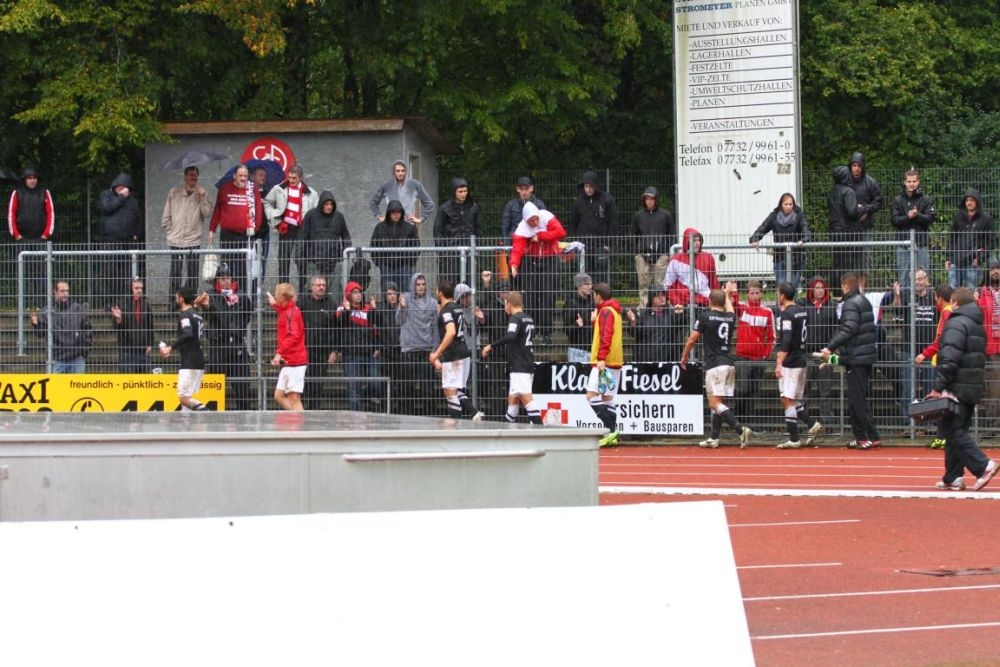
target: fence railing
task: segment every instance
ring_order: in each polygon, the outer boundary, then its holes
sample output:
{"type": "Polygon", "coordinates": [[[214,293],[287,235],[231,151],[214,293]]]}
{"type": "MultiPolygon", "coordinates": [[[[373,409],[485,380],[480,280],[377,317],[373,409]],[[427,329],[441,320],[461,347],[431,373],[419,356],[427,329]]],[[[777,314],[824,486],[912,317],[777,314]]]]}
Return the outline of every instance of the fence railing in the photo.
{"type": "MultiPolygon", "coordinates": [[[[398,312],[399,295],[414,298],[410,280],[416,272],[426,277],[425,307],[432,308],[439,276],[467,284],[467,339],[474,351],[501,336],[506,325],[501,296],[505,288],[521,289],[538,328],[537,361],[566,361],[590,352],[589,291],[598,280],[607,280],[624,312],[626,361],[677,362],[695,315],[694,281],[689,278],[688,297],[679,307],[667,300],[663,318],[650,322],[641,314],[658,310],[661,304],[640,302],[640,275],[632,237],[607,238],[610,252],[568,252],[542,258],[513,277],[509,269],[509,246],[498,239],[471,239],[460,246],[425,246],[410,248],[337,247],[318,254],[314,246],[298,243],[286,268],[277,266],[276,252],[257,270],[250,250],[197,249],[189,252],[201,259],[196,275],[182,278],[200,291],[215,292],[215,277],[203,274],[204,257],[241,255],[246,269],[238,291],[251,297],[247,324],[232,334],[247,355],[232,370],[233,407],[270,409],[269,388],[277,371],[265,363],[274,348],[275,317],[260,295],[280,281],[297,285],[302,311],[322,311],[311,316],[316,353],[311,352],[305,401],[311,409],[359,409],[445,416],[445,403],[427,355],[437,336],[432,316],[424,320],[423,346],[405,347],[398,312]],[[348,297],[343,290],[353,279],[361,284],[372,325],[367,329],[336,312],[348,297]],[[591,272],[589,288],[577,277],[591,272]]],[[[935,327],[925,321],[927,294],[903,287],[904,307],[895,304],[895,283],[929,288],[951,279],[976,286],[987,280],[993,247],[977,250],[975,263],[949,271],[947,241],[933,239],[922,267],[920,250],[913,242],[874,237],[864,245],[815,241],[804,246],[765,241],[752,248],[747,237],[707,238],[703,252],[713,257],[718,281],[735,280],[745,302],[747,279],[756,278],[763,282],[763,304],[775,308],[775,256],[794,268],[800,251],[805,255],[797,284],[803,297],[812,276],[821,276],[836,298],[840,282],[832,274],[836,252],[845,251],[867,275],[866,292],[880,318],[881,346],[871,398],[880,427],[912,435],[917,428],[904,417],[906,404],[929,390],[933,369],[913,362],[935,327]],[[926,271],[927,279],[916,280],[918,268],[926,271]]],[[[57,343],[49,331],[43,341],[29,332],[28,313],[53,309],[52,280],[67,280],[93,326],[94,340],[85,364],[87,372],[116,373],[122,368],[123,343],[107,309],[113,303],[128,313],[130,277],[145,276],[154,330],[149,340],[171,339],[176,324],[169,292],[171,249],[108,249],[52,243],[40,249],[11,244],[7,279],[17,288],[2,301],[0,332],[9,342],[0,365],[0,372],[49,372],[57,343]],[[106,272],[115,263],[120,271],[106,272]]],[[[740,359],[738,403],[758,430],[782,432],[772,354],[766,359],[740,359]]],[[[492,417],[501,418],[506,406],[507,373],[504,362],[475,355],[468,392],[492,417]]],[[[828,404],[833,430],[843,432],[843,385],[837,372],[816,382],[826,394],[812,400],[828,404]]],[[[218,372],[221,349],[208,342],[209,372],[218,372]]],[[[980,411],[1000,412],[996,395],[989,390],[980,411]]],[[[658,275],[654,269],[653,287],[664,286],[671,252],[658,275]]],[[[146,368],[170,368],[151,356],[146,368]]],[[[689,252],[685,258],[688,272],[698,264],[689,252]]]]}

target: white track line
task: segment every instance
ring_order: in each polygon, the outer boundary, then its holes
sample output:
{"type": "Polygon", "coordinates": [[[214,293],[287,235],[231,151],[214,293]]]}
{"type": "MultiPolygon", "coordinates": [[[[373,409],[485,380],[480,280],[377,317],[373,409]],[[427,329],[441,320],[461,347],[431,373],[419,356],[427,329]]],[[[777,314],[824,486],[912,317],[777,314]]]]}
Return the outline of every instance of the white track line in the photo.
{"type": "Polygon", "coordinates": [[[1000,627],[1000,621],[992,622],[948,625],[903,627],[895,628],[876,628],[864,630],[837,631],[831,632],[752,636],[751,640],[794,639],[874,634],[891,633],[914,632],[937,630],[948,630],[977,628],[1000,627]]]}
{"type": "Polygon", "coordinates": [[[729,524],[729,528],[742,527],[766,527],[789,526],[814,525],[836,524],[855,523],[860,523],[861,519],[844,519],[840,520],[828,520],[806,521],[777,522],[761,523],[733,523],[729,524]]]}
{"type": "MultiPolygon", "coordinates": [[[[788,564],[764,565],[737,566],[736,570],[748,570],[771,569],[794,568],[819,567],[832,567],[841,566],[844,564],[837,562],[830,562],[826,563],[810,563],[788,564]]],[[[744,598],[744,600],[752,600],[755,598],[744,598]]]]}
{"type": "Polygon", "coordinates": [[[996,589],[1000,588],[1000,584],[989,584],[985,585],[975,585],[955,587],[900,589],[877,591],[867,591],[836,593],[769,596],[753,597],[743,597],[744,602],[817,599],[845,597],[855,597],[888,595],[930,593],[957,591],[982,590],[996,589]]]}
{"type": "Polygon", "coordinates": [[[725,496],[775,496],[820,497],[897,498],[937,498],[987,500],[1000,500],[1000,493],[992,492],[947,492],[886,490],[882,491],[867,490],[831,489],[756,488],[664,487],[638,486],[599,486],[599,493],[634,495],[640,494],[657,495],[702,495],[725,496]]]}

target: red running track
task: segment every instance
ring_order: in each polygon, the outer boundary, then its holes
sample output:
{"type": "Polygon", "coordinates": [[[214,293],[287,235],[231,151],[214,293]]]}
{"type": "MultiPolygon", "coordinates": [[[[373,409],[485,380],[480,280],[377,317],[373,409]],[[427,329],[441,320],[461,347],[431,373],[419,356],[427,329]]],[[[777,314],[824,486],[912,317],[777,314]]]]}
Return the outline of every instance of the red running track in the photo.
{"type": "Polygon", "coordinates": [[[863,452],[827,449],[784,451],[756,448],[707,450],[674,446],[605,450],[600,453],[601,503],[606,504],[720,499],[726,508],[756,662],[761,666],[996,666],[1000,659],[1000,477],[982,492],[939,492],[933,486],[941,472],[942,453],[922,449],[894,448],[863,452]],[[951,571],[955,576],[932,576],[951,571]]]}

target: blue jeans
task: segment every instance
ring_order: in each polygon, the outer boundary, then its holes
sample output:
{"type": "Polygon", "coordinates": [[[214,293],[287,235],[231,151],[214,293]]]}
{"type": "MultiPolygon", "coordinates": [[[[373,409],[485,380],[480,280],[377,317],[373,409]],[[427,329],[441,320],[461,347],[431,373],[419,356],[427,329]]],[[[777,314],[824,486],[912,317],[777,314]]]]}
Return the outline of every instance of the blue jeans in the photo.
{"type": "Polygon", "coordinates": [[[150,360],[143,349],[139,351],[120,351],[119,356],[119,372],[124,373],[137,373],[141,374],[150,372],[150,360]]]}
{"type": "Polygon", "coordinates": [[[782,252],[781,256],[775,255],[773,262],[776,281],[779,284],[785,282],[790,283],[798,291],[803,273],[803,269],[786,269],[786,258],[782,252]]]}
{"type": "MultiPolygon", "coordinates": [[[[901,287],[908,288],[910,284],[911,269],[909,265],[910,256],[909,249],[898,247],[896,250],[896,263],[898,278],[901,287]]],[[[916,248],[915,253],[916,269],[925,269],[930,275],[930,255],[929,248],[916,248]]]]}
{"type": "Polygon", "coordinates": [[[957,267],[953,264],[948,271],[948,283],[954,288],[961,286],[966,286],[974,289],[979,286],[979,279],[980,271],[979,267],[967,267],[961,268],[957,267]]]}
{"type": "Polygon", "coordinates": [[[349,379],[348,384],[348,406],[350,410],[361,411],[363,394],[367,393],[371,395],[370,383],[363,380],[367,378],[374,378],[379,376],[379,359],[369,355],[356,355],[344,354],[343,360],[346,374],[349,379]]]}
{"type": "Polygon", "coordinates": [[[84,356],[80,356],[75,358],[67,360],[54,360],[52,363],[52,374],[77,374],[84,373],[86,360],[84,356]]]}

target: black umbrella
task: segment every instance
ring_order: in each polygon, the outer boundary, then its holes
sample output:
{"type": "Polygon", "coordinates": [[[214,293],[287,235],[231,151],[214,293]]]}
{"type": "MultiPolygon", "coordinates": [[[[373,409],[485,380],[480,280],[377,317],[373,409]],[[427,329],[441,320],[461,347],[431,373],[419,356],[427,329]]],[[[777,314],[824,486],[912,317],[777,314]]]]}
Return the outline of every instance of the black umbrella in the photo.
{"type": "Polygon", "coordinates": [[[191,166],[195,166],[211,162],[224,160],[229,157],[222,153],[211,151],[189,150],[184,153],[167,162],[161,167],[161,171],[174,170],[183,170],[191,166]]]}
{"type": "MultiPolygon", "coordinates": [[[[269,159],[250,159],[245,164],[251,173],[258,168],[264,168],[266,173],[265,193],[269,192],[275,186],[285,181],[285,173],[280,163],[275,160],[269,159]]],[[[234,165],[215,183],[216,187],[220,188],[225,184],[232,181],[236,165],[234,165]]]]}

